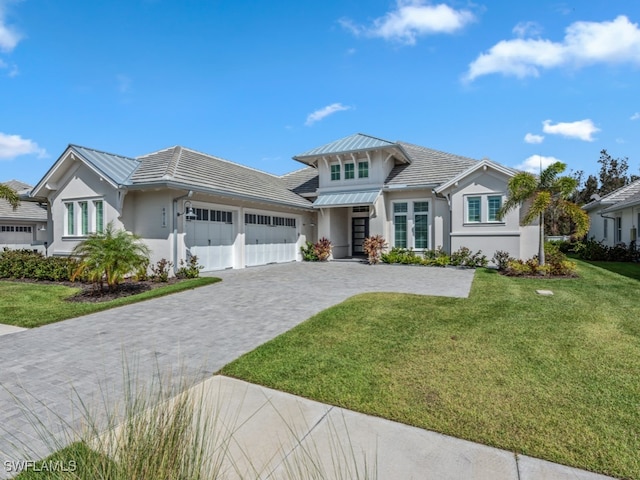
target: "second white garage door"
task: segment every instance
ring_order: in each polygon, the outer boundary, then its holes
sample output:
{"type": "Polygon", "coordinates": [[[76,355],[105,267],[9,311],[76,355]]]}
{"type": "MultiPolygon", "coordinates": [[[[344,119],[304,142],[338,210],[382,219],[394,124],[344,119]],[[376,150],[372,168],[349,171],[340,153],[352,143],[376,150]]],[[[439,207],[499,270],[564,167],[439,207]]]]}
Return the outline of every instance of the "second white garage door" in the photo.
{"type": "Polygon", "coordinates": [[[296,218],[246,213],[245,218],[245,254],[246,266],[252,266],[295,261],[297,257],[296,243],[297,239],[296,218]]]}

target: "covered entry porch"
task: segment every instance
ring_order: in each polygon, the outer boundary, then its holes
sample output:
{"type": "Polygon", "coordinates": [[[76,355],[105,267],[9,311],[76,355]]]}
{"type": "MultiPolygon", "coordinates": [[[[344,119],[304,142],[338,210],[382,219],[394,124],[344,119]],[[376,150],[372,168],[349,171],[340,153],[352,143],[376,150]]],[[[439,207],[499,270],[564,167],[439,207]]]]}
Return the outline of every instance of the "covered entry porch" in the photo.
{"type": "Polygon", "coordinates": [[[314,203],[314,208],[319,209],[318,220],[318,238],[327,237],[333,244],[332,258],[340,258],[361,257],[365,256],[363,248],[364,239],[372,234],[378,233],[375,222],[376,214],[375,206],[382,190],[373,190],[354,192],[338,192],[321,194],[314,203]]]}

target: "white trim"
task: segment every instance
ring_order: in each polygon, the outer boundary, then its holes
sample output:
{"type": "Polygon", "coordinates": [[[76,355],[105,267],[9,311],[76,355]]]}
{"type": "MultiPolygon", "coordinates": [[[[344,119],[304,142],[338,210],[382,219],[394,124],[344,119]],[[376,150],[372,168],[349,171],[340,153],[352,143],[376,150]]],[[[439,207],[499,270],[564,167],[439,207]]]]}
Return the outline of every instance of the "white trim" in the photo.
{"type": "Polygon", "coordinates": [[[394,248],[396,236],[395,227],[395,219],[396,215],[402,216],[406,216],[407,221],[406,225],[407,229],[406,243],[406,247],[399,247],[402,248],[413,249],[419,251],[427,250],[433,248],[434,239],[433,238],[433,225],[435,213],[433,209],[433,199],[428,197],[417,198],[397,199],[391,200],[390,216],[389,220],[391,224],[390,245],[394,248]],[[418,215],[427,215],[427,248],[416,248],[415,243],[415,221],[416,213],[414,209],[414,203],[425,202],[428,204],[427,212],[417,212],[418,215]],[[403,203],[407,203],[407,211],[403,212],[395,213],[394,205],[403,203]]]}
{"type": "Polygon", "coordinates": [[[475,165],[434,189],[435,193],[441,193],[450,187],[455,186],[463,179],[480,169],[484,170],[488,167],[507,176],[512,177],[517,173],[517,171],[493,162],[487,159],[484,159],[475,165]]]}

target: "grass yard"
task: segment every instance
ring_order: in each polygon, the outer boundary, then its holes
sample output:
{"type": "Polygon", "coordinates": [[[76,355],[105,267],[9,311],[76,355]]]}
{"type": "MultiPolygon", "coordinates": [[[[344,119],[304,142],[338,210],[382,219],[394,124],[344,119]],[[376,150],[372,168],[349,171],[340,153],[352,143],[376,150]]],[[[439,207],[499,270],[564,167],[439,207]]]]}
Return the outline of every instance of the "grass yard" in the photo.
{"type": "Polygon", "coordinates": [[[640,479],[640,281],[640,265],[630,265],[637,274],[625,276],[579,261],[580,278],[551,280],[507,278],[489,270],[478,269],[469,299],[458,299],[395,294],[361,294],[327,310],[224,367],[221,373],[336,405],[539,458],[619,477],[640,479]],[[552,298],[535,295],[536,288],[553,290],[552,298]]]}
{"type": "Polygon", "coordinates": [[[98,303],[82,303],[65,301],[65,299],[77,293],[80,289],[61,285],[0,281],[0,323],[29,328],[36,327],[66,319],[88,314],[157,297],[214,283],[221,279],[209,277],[203,277],[187,280],[174,284],[164,286],[135,295],[98,303]]]}

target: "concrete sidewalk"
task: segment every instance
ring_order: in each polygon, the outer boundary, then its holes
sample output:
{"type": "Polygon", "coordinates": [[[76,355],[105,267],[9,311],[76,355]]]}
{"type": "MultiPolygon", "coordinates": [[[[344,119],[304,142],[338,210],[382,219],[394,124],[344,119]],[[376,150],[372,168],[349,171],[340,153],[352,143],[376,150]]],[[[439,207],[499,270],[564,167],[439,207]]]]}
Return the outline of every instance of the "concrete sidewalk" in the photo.
{"type": "Polygon", "coordinates": [[[308,478],[377,478],[381,480],[437,479],[538,480],[601,480],[609,477],[552,463],[371,416],[335,407],[223,376],[215,376],[190,389],[195,398],[204,395],[205,404],[213,407],[211,413],[216,415],[215,428],[234,433],[222,462],[222,478],[289,478],[288,472],[308,473],[308,478]]]}

